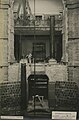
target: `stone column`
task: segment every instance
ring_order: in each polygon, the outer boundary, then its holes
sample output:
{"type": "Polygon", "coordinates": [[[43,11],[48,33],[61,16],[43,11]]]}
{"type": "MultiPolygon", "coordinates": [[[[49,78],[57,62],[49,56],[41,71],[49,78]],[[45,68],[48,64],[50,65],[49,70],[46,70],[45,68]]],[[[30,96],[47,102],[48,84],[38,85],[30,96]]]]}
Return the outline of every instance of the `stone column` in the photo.
{"type": "Polygon", "coordinates": [[[54,46],[55,34],[55,16],[51,16],[50,19],[50,57],[53,58],[54,58],[54,46]]]}
{"type": "Polygon", "coordinates": [[[10,5],[8,9],[8,63],[13,63],[15,61],[14,54],[14,19],[13,8],[14,0],[10,0],[10,5]]]}
{"type": "Polygon", "coordinates": [[[63,4],[63,22],[62,26],[63,24],[62,35],[63,33],[62,40],[63,38],[62,43],[63,43],[62,46],[62,61],[66,63],[68,62],[68,17],[67,13],[68,11],[66,6],[66,2],[63,0],[62,0],[63,4]]]}

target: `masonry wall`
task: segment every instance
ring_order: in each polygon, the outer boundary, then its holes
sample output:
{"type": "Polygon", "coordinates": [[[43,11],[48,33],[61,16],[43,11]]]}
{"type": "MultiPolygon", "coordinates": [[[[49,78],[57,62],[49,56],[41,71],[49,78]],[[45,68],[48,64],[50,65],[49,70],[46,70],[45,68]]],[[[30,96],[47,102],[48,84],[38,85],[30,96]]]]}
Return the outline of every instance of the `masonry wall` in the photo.
{"type": "Polygon", "coordinates": [[[8,0],[1,0],[0,3],[0,17],[1,15],[0,22],[0,32],[1,30],[0,35],[0,52],[1,50],[0,55],[0,74],[1,72],[0,78],[0,82],[5,81],[9,80],[8,79],[8,67],[10,62],[11,64],[14,60],[14,26],[13,22],[14,24],[13,17],[13,0],[12,1],[8,0]]]}
{"type": "Polygon", "coordinates": [[[8,21],[8,13],[9,3],[10,5],[9,1],[5,0],[2,1],[2,0],[0,2],[0,17],[1,15],[0,22],[0,32],[1,30],[0,35],[0,83],[5,80],[7,80],[8,76],[7,71],[8,73],[8,32],[7,31],[8,27],[8,23],[7,25],[8,21]]]}
{"type": "MultiPolygon", "coordinates": [[[[1,84],[7,81],[8,81],[8,68],[11,62],[12,64],[14,60],[14,37],[13,39],[14,35],[14,31],[13,18],[13,5],[12,7],[13,3],[13,0],[0,0],[0,115],[1,115],[2,109],[2,100],[3,98],[3,103],[7,104],[4,102],[6,98],[5,98],[5,95],[3,95],[4,97],[1,97],[2,95],[2,91],[3,92],[1,84]]],[[[5,86],[4,89],[5,91],[5,86]]],[[[6,92],[8,93],[7,90],[6,92]]]]}
{"type": "MultiPolygon", "coordinates": [[[[36,71],[39,73],[43,72],[44,73],[49,77],[49,81],[55,82],[58,81],[68,81],[68,77],[67,66],[63,65],[59,65],[59,64],[52,65],[48,63],[49,64],[39,63],[37,64],[36,65],[36,71]]],[[[26,60],[24,60],[19,63],[16,63],[10,66],[9,65],[8,71],[9,75],[8,76],[8,81],[21,81],[21,63],[24,63],[22,62],[26,63],[26,76],[28,80],[29,75],[33,73],[34,71],[34,67],[33,63],[30,67],[29,63],[27,64],[26,60]]]]}
{"type": "Polygon", "coordinates": [[[68,17],[68,64],[69,76],[69,80],[71,81],[75,81],[78,85],[79,87],[79,74],[78,76],[79,72],[79,4],[78,0],[73,1],[75,0],[67,0],[67,4],[68,14],[67,13],[68,17]]]}

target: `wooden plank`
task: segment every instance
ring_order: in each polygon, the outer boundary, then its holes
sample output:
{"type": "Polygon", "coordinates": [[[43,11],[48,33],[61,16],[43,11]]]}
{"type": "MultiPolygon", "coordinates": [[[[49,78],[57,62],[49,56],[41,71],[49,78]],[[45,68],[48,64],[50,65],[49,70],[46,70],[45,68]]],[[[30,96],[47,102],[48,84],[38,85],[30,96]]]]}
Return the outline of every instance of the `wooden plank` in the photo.
{"type": "Polygon", "coordinates": [[[48,87],[48,100],[49,106],[51,109],[55,107],[55,82],[49,82],[48,87]]]}
{"type": "MultiPolygon", "coordinates": [[[[27,90],[26,79],[26,63],[22,64],[24,63],[21,63],[21,108],[22,112],[25,112],[23,111],[27,109],[27,93],[26,88],[27,90]]],[[[21,113],[23,114],[25,113],[21,113]]]]}

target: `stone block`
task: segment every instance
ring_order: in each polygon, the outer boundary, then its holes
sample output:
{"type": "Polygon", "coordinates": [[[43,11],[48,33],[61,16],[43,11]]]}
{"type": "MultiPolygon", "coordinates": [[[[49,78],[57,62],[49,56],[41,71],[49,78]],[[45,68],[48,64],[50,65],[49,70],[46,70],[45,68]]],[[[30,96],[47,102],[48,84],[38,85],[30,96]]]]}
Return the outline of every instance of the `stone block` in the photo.
{"type": "Polygon", "coordinates": [[[8,40],[6,39],[7,40],[2,39],[2,41],[0,38],[0,66],[7,66],[8,62],[8,40]]]}
{"type": "Polygon", "coordinates": [[[68,80],[67,67],[68,66],[60,65],[56,64],[58,65],[54,65],[48,66],[46,68],[46,74],[47,74],[49,78],[49,82],[63,81],[67,81],[68,80]]]}
{"type": "Polygon", "coordinates": [[[71,66],[69,67],[68,68],[68,74],[69,72],[68,77],[69,81],[75,81],[77,84],[79,88],[79,66],[71,66]]]}
{"type": "Polygon", "coordinates": [[[0,69],[0,83],[5,82],[3,81],[8,81],[8,67],[3,67],[1,68],[0,69]]]}
{"type": "Polygon", "coordinates": [[[12,63],[12,61],[13,63],[15,59],[14,56],[14,23],[13,12],[13,8],[12,5],[10,9],[9,7],[8,14],[9,18],[8,19],[8,62],[12,63]]]}
{"type": "Polygon", "coordinates": [[[79,63],[79,40],[77,38],[77,40],[75,39],[71,39],[68,44],[68,64],[72,66],[73,65],[77,65],[78,67],[79,63]]]}
{"type": "Polygon", "coordinates": [[[0,22],[0,38],[8,38],[8,10],[4,9],[6,10],[0,9],[0,17],[1,15],[0,22]]]}
{"type": "Polygon", "coordinates": [[[19,74],[20,70],[19,65],[20,64],[16,63],[12,65],[9,65],[8,70],[8,81],[12,82],[11,81],[13,82],[14,81],[19,81],[19,74]]]}
{"type": "Polygon", "coordinates": [[[79,38],[79,21],[78,23],[79,19],[79,11],[78,13],[79,9],[79,8],[75,9],[69,9],[68,12],[68,37],[71,38],[79,38]]]}

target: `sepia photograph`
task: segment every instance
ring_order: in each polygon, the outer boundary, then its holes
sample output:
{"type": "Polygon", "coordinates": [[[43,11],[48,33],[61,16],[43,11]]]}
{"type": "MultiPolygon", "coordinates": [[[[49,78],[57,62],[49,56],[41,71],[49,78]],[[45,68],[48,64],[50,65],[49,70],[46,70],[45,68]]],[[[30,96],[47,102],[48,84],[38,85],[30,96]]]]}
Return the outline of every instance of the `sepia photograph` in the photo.
{"type": "Polygon", "coordinates": [[[0,0],[0,120],[79,120],[79,0],[0,0]]]}

